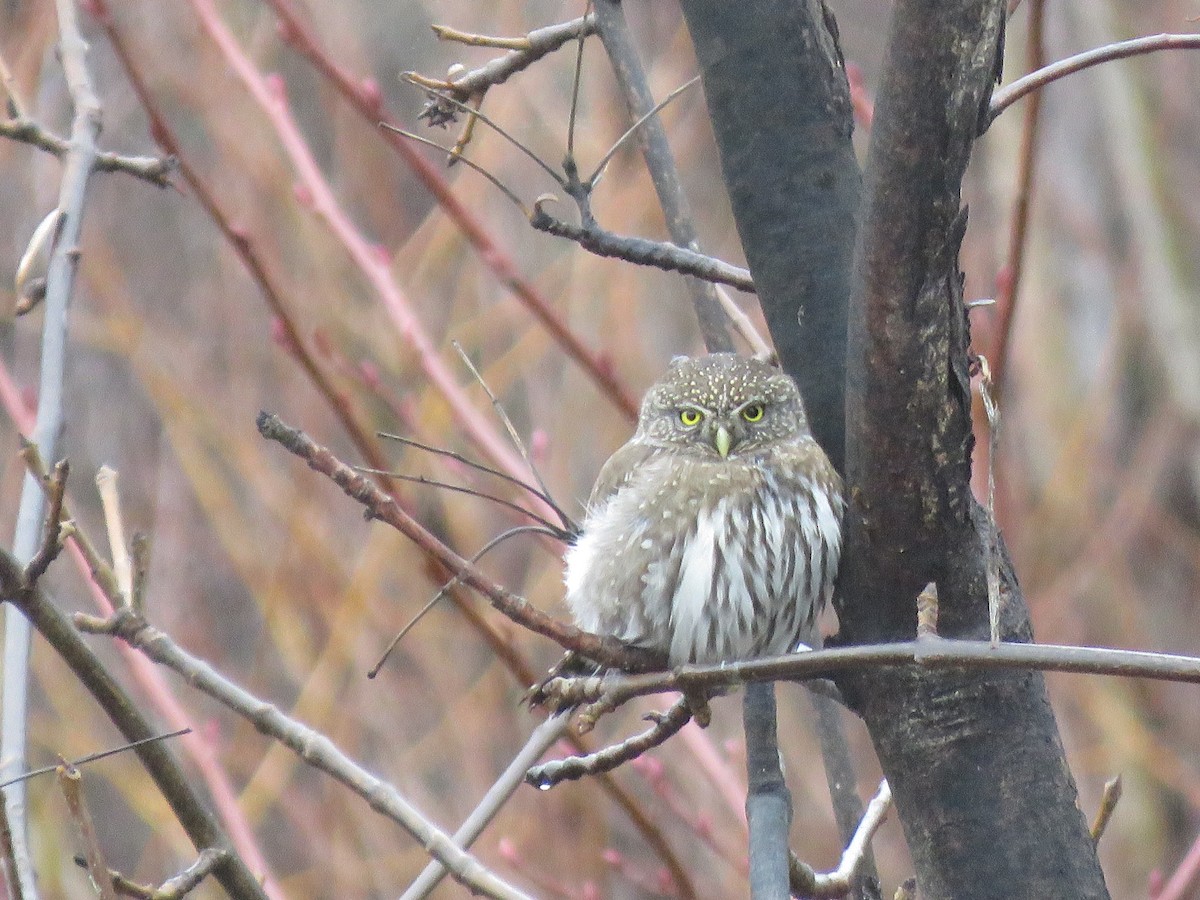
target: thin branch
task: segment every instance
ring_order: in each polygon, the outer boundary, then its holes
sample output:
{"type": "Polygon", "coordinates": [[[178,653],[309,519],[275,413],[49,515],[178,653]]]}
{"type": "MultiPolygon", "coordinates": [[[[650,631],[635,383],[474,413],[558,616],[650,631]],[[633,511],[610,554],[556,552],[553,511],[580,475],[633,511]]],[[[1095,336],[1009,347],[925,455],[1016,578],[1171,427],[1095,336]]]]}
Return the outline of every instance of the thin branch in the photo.
{"type": "Polygon", "coordinates": [[[113,748],[93,753],[72,761],[47,766],[27,772],[15,778],[0,783],[0,789],[18,781],[24,781],[57,771],[62,766],[77,768],[134,749],[145,744],[174,738],[191,732],[192,728],[184,728],[164,734],[159,734],[113,748]]]}
{"type": "Polygon", "coordinates": [[[1165,50],[1180,49],[1200,49],[1200,34],[1169,34],[1165,33],[1111,44],[1080,53],[1045,67],[1021,78],[994,93],[991,98],[988,115],[988,122],[992,121],[1008,107],[1028,94],[1068,75],[1102,63],[1165,50]]]}
{"type": "MultiPolygon", "coordinates": [[[[581,366],[606,397],[612,401],[631,422],[637,420],[638,402],[616,376],[605,357],[586,347],[566,323],[548,299],[525,277],[519,273],[511,256],[503,250],[471,209],[455,196],[441,172],[397,135],[385,131],[390,137],[389,143],[401,156],[478,253],[481,260],[502,286],[511,291],[549,333],[568,356],[581,366]]],[[[370,90],[365,85],[367,80],[340,67],[321,46],[313,28],[300,18],[291,0],[266,0],[279,18],[283,37],[373,126],[384,122],[398,128],[400,124],[381,108],[378,89],[370,90]]]]}
{"type": "Polygon", "coordinates": [[[627,141],[631,138],[648,122],[675,99],[687,90],[699,83],[701,79],[701,75],[696,75],[691,79],[673,90],[660,101],[638,118],[613,144],[596,165],[591,176],[585,181],[589,185],[594,186],[611,159],[627,141]]]}
{"type": "MultiPolygon", "coordinates": [[[[56,205],[63,215],[46,276],[37,417],[32,439],[48,457],[55,458],[64,420],[63,403],[69,306],[74,287],[89,182],[98,153],[96,144],[101,128],[101,110],[87,67],[87,46],[78,27],[74,0],[56,0],[61,63],[73,108],[71,131],[56,205]]],[[[26,617],[6,611],[0,730],[0,778],[9,777],[25,769],[27,737],[29,660],[31,633],[26,617]]],[[[41,484],[28,474],[23,483],[12,548],[16,559],[23,565],[34,556],[43,529],[45,500],[41,484]]],[[[28,845],[24,784],[14,784],[4,791],[17,875],[23,895],[31,900],[37,897],[31,850],[28,845]]]]}
{"type": "Polygon", "coordinates": [[[578,527],[562,509],[558,506],[549,493],[536,487],[521,479],[473,460],[457,452],[423,443],[394,433],[384,432],[376,432],[379,437],[393,440],[416,449],[453,460],[479,472],[499,478],[537,497],[556,511],[564,528],[573,534],[578,533],[578,527]]]}
{"type": "MultiPolygon", "coordinates": [[[[464,849],[469,848],[525,779],[526,770],[554,744],[566,731],[570,718],[566,713],[551,717],[537,727],[522,748],[453,836],[453,840],[464,849]]],[[[400,900],[420,900],[434,890],[447,873],[445,867],[433,860],[402,896],[400,900]]]]}
{"type": "Polygon", "coordinates": [[[654,722],[650,728],[617,744],[586,755],[572,756],[530,767],[524,776],[524,780],[535,787],[545,790],[562,782],[611,771],[663,743],[683,728],[692,718],[691,706],[686,698],[682,698],[673,704],[667,712],[649,717],[654,722]]]}
{"type": "MultiPolygon", "coordinates": [[[[462,361],[489,398],[492,408],[503,425],[512,443],[518,451],[540,490],[541,495],[549,497],[550,492],[517,429],[501,403],[459,342],[451,341],[452,345],[462,361]]],[[[551,501],[550,505],[557,509],[557,505],[551,501]]]]}
{"type": "MultiPolygon", "coordinates": [[[[452,589],[461,583],[461,577],[456,575],[444,584],[434,595],[395,636],[376,663],[367,673],[368,679],[374,679],[398,644],[452,589]]],[[[558,532],[542,526],[531,525],[512,528],[505,531],[490,540],[469,559],[472,564],[477,563],[484,555],[509,538],[522,534],[539,533],[559,538],[558,532]]]]}
{"type": "Polygon", "coordinates": [[[449,148],[437,142],[414,133],[397,127],[389,123],[381,121],[379,125],[385,130],[417,143],[440,150],[448,155],[451,159],[461,162],[485,178],[521,210],[522,214],[528,216],[529,212],[523,201],[498,178],[484,168],[463,155],[455,148],[449,148]]]}
{"type": "Polygon", "coordinates": [[[540,524],[546,532],[564,541],[571,536],[553,523],[519,504],[493,494],[470,487],[447,482],[422,475],[414,475],[388,470],[382,470],[361,466],[353,466],[355,470],[365,474],[378,475],[401,481],[433,487],[482,499],[515,512],[540,524]]]}
{"type": "MultiPolygon", "coordinates": [[[[32,624],[71,670],[79,684],[83,685],[128,741],[136,744],[134,750],[197,850],[208,848],[226,850],[230,841],[209,811],[196,795],[177,760],[162,741],[143,742],[147,738],[159,737],[159,732],[152,728],[132,699],[118,683],[65,615],[52,604],[38,585],[26,586],[22,583],[23,568],[13,555],[0,551],[0,598],[32,624]]],[[[267,899],[257,877],[236,853],[230,852],[214,874],[231,897],[267,899]]]]}
{"type": "MultiPolygon", "coordinates": [[[[175,167],[174,160],[169,157],[128,156],[106,151],[97,151],[92,170],[99,172],[123,172],[160,187],[167,187],[171,185],[170,177],[175,167]]],[[[0,120],[0,136],[41,149],[60,159],[64,158],[70,149],[70,143],[48,131],[31,119],[15,117],[7,120],[0,120]]]]}
{"type": "Polygon", "coordinates": [[[994,645],[989,641],[925,638],[921,640],[828,648],[782,656],[710,666],[683,666],[669,672],[551,680],[543,688],[549,702],[586,703],[603,702],[614,708],[635,697],[672,691],[710,691],[733,688],[753,681],[796,680],[830,677],[846,672],[882,667],[981,670],[1033,670],[1126,677],[1200,684],[1200,657],[1103,648],[1042,644],[1004,643],[994,645]]]}
{"type": "MultiPolygon", "coordinates": [[[[568,120],[567,141],[564,168],[568,170],[568,178],[577,177],[577,170],[574,153],[574,142],[576,121],[582,76],[583,53],[586,36],[581,33],[578,37],[576,58],[573,73],[571,97],[568,120]]],[[[592,0],[587,0],[585,11],[585,18],[592,12],[592,0]]]]}
{"type": "Polygon", "coordinates": [[[575,226],[550,216],[543,208],[548,199],[544,197],[536,201],[530,223],[535,229],[574,241],[596,255],[621,259],[628,262],[691,275],[707,281],[727,284],[748,292],[754,292],[755,288],[749,271],[683,247],[639,238],[625,237],[606,232],[593,225],[575,226]]]}
{"type": "MultiPolygon", "coordinates": [[[[461,100],[484,94],[490,88],[505,82],[509,78],[583,34],[589,35],[595,32],[594,16],[587,16],[563,23],[547,26],[531,31],[524,38],[516,39],[512,51],[487,63],[480,67],[448,80],[425,79],[413,72],[402,73],[407,77],[412,77],[423,86],[438,90],[450,90],[461,100]]],[[[434,24],[432,28],[440,39],[460,41],[462,33],[434,24]]]]}
{"type": "MultiPolygon", "coordinates": [[[[218,673],[211,665],[183,651],[163,632],[149,625],[141,616],[127,608],[119,610],[100,629],[117,637],[178,674],[190,685],[243,717],[261,733],[271,737],[290,749],[309,764],[326,773],[364,799],[371,808],[400,825],[434,857],[443,863],[457,880],[470,890],[505,900],[523,900],[527,896],[507,884],[458,847],[451,838],[431,823],[390,784],[371,774],[340,750],[327,736],[285,715],[274,706],[251,694],[218,673]]],[[[81,618],[76,624],[85,630],[96,630],[93,623],[81,618]]]]}
{"type": "Polygon", "coordinates": [[[793,854],[790,858],[790,877],[792,894],[807,898],[843,898],[851,889],[854,878],[863,866],[869,852],[870,842],[882,824],[891,805],[891,791],[888,782],[884,780],[868,806],[851,840],[844,851],[837,868],[831,873],[818,873],[802,862],[793,854]]]}
{"type": "Polygon", "coordinates": [[[659,654],[625,646],[613,638],[592,635],[554,619],[534,607],[527,601],[500,586],[441,542],[371,482],[335,457],[328,449],[317,444],[302,432],[286,425],[275,416],[264,412],[259,415],[257,423],[260,435],[277,443],[335,482],[347,495],[364,505],[372,517],[391,525],[487,599],[496,609],[523,626],[606,666],[646,670],[662,664],[659,654]]]}

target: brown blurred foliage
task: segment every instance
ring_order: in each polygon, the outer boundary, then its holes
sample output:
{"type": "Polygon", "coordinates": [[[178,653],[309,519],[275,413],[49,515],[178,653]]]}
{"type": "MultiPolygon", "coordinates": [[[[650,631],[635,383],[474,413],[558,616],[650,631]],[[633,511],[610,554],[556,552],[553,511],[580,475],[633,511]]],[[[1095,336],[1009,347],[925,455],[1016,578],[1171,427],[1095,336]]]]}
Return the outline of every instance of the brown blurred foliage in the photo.
{"type": "MultiPolygon", "coordinates": [[[[191,195],[108,173],[92,181],[71,327],[65,448],[75,474],[68,495],[78,519],[98,538],[103,532],[90,474],[105,463],[119,470],[126,523],[152,536],[148,616],[184,646],[334,740],[451,831],[466,816],[533,727],[518,682],[448,602],[418,625],[374,682],[364,677],[389,638],[436,591],[413,548],[254,431],[254,414],[268,408],[353,459],[341,425],[282,344],[259,290],[191,195]]],[[[1200,646],[1199,378],[1200,116],[1200,57],[1176,52],[1110,64],[1052,85],[1044,94],[1028,257],[1004,370],[997,509],[1043,641],[1195,653],[1200,646]]],[[[627,437],[629,423],[499,282],[389,146],[282,40],[266,4],[225,2],[219,12],[262,73],[278,73],[308,146],[360,236],[386,255],[393,279],[460,385],[489,416],[487,400],[449,347],[460,341],[528,439],[554,495],[575,514],[602,460],[627,437]]],[[[112,14],[189,159],[262,257],[320,361],[365,425],[481,456],[345,247],[307,205],[277,133],[184,3],[114,0],[112,14]]],[[[1144,895],[1151,871],[1170,872],[1200,832],[1200,708],[1194,686],[1061,676],[1050,679],[1067,748],[1089,815],[1107,778],[1122,772],[1126,791],[1100,851],[1114,897],[1144,895]]],[[[280,886],[292,897],[395,897],[427,862],[421,847],[362,803],[176,680],[171,682],[234,783],[280,886]]],[[[600,352],[636,394],[676,355],[701,349],[680,278],[593,256],[528,228],[519,210],[461,165],[447,172],[456,192],[586,344],[600,352]]],[[[522,788],[476,846],[481,859],[544,897],[647,896],[661,883],[662,864],[624,813],[587,780],[542,793],[522,788]]],[[[430,22],[512,36],[581,14],[582,3],[383,3],[355,0],[305,10],[333,59],[380,86],[385,107],[423,134],[452,143],[453,135],[415,125],[423,95],[397,78],[402,69],[438,76],[454,61],[474,67],[497,52],[437,43],[430,22]]],[[[680,856],[703,897],[737,896],[745,888],[738,704],[721,698],[710,731],[682,737],[617,775],[680,856]]],[[[86,788],[110,862],[141,881],[159,881],[192,858],[186,838],[131,756],[88,769],[86,788]]],[[[965,190],[972,214],[962,259],[968,300],[994,296],[1006,262],[1021,123],[1018,105],[980,141],[965,190]]],[[[115,732],[56,658],[35,642],[31,762],[78,756],[119,742],[115,732]]],[[[572,46],[488,94],[484,110],[554,166],[564,156],[574,57],[572,46]]],[[[70,120],[49,4],[0,4],[0,49],[36,119],[62,134],[70,120]]],[[[807,701],[795,687],[781,691],[781,739],[796,806],[793,848],[818,868],[834,863],[838,849],[807,701]]],[[[663,113],[707,251],[741,262],[699,90],[687,92],[663,113]]],[[[0,141],[0,304],[13,305],[12,275],[29,235],[54,202],[60,164],[28,146],[0,141]]],[[[1128,36],[1189,29],[1182,3],[1066,0],[1047,9],[1048,59],[1128,36]]],[[[29,787],[36,860],[46,896],[90,897],[63,803],[49,781],[29,787]]],[[[109,150],[153,153],[145,116],[101,32],[83,15],[109,150]]],[[[599,221],[615,232],[663,238],[664,226],[639,156],[629,147],[616,156],[593,200],[599,221]]],[[[688,80],[696,69],[687,34],[671,4],[626,4],[656,96],[688,80]]],[[[458,551],[469,555],[515,519],[481,500],[407,485],[400,490],[423,520],[458,551]]],[[[585,46],[575,151],[585,171],[628,126],[598,41],[585,46]]],[[[559,546],[518,538],[487,559],[487,571],[543,608],[561,614],[559,546]]],[[[872,0],[835,2],[846,54],[874,82],[888,6],[872,0]]],[[[469,155],[528,201],[555,186],[496,134],[479,131],[469,155]]],[[[0,321],[3,362],[31,400],[36,387],[40,314],[0,321]]],[[[13,421],[1,419],[0,507],[11,522],[22,479],[13,421]]],[[[466,471],[385,442],[383,450],[400,470],[473,484],[466,471]]],[[[895,822],[875,842],[886,886],[910,874],[895,822]]],[[[87,608],[84,582],[64,560],[47,580],[64,607],[87,608]]],[[[496,623],[537,671],[558,658],[554,646],[496,623]]],[[[1025,8],[1009,26],[1008,79],[1024,72],[1025,8]]],[[[614,738],[639,728],[640,705],[602,721],[600,737],[614,738]]],[[[878,777],[865,733],[852,729],[864,793],[878,777]]],[[[994,347],[996,312],[973,312],[977,350],[994,347]]],[[[752,296],[738,301],[760,322],[752,296]]],[[[437,896],[463,893],[447,881],[437,896]]]]}

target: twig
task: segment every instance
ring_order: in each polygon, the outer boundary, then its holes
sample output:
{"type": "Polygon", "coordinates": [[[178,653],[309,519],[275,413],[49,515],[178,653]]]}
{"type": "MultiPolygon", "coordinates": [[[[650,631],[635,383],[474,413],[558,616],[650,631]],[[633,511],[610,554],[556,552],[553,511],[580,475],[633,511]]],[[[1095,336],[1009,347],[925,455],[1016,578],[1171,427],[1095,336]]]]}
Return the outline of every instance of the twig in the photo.
{"type": "Polygon", "coordinates": [[[447,154],[451,160],[461,162],[485,178],[521,210],[522,214],[528,217],[530,212],[519,196],[505,185],[494,175],[483,167],[462,155],[458,147],[449,148],[437,142],[414,133],[397,127],[389,123],[380,121],[379,125],[386,131],[392,133],[419,144],[435,148],[447,154]]]}
{"type": "MultiPolygon", "coordinates": [[[[533,732],[525,744],[453,836],[453,841],[467,850],[522,783],[529,766],[544,754],[566,731],[570,718],[569,714],[556,714],[540,724],[533,732]]],[[[433,860],[402,896],[400,900],[419,900],[434,890],[446,874],[445,867],[433,860]]]]}
{"type": "Polygon", "coordinates": [[[30,771],[8,781],[0,782],[0,789],[18,781],[24,781],[57,771],[63,765],[73,768],[77,768],[134,749],[145,744],[174,738],[191,732],[190,727],[163,734],[159,734],[103,751],[99,751],[69,762],[62,762],[30,771]]]}
{"type": "Polygon", "coordinates": [[[106,525],[112,563],[112,568],[122,600],[122,605],[131,605],[133,590],[133,569],[125,536],[125,531],[121,513],[119,494],[117,488],[117,472],[105,464],[99,469],[95,480],[99,492],[106,525]]]}
{"type": "MultiPolygon", "coordinates": [[[[171,185],[170,177],[176,165],[170,157],[157,157],[122,155],[107,151],[97,151],[92,170],[99,172],[123,172],[160,187],[167,187],[171,185]]],[[[66,156],[71,146],[69,142],[46,130],[32,119],[14,117],[7,120],[0,120],[0,136],[33,146],[47,152],[60,159],[66,156]]]]}
{"type": "MultiPolygon", "coordinates": [[[[997,302],[998,315],[995,322],[995,335],[990,353],[997,395],[1003,390],[1008,361],[1008,349],[1015,317],[1019,286],[1023,275],[1035,179],[1035,157],[1040,119],[1042,93],[1037,90],[1025,107],[1018,160],[1017,184],[1006,258],[1002,279],[998,279],[997,302]]],[[[1030,71],[1038,71],[1045,65],[1044,27],[1045,13],[1045,0],[1035,0],[1030,4],[1027,44],[1030,71]]]]}
{"type": "Polygon", "coordinates": [[[530,223],[535,229],[574,241],[596,255],[621,259],[628,262],[693,275],[703,280],[727,284],[748,292],[754,292],[755,288],[750,274],[747,270],[683,247],[644,239],[616,235],[602,230],[595,225],[575,226],[557,219],[545,212],[544,207],[549,198],[543,197],[536,201],[530,223]]]}
{"type": "MultiPolygon", "coordinates": [[[[444,584],[426,604],[400,630],[387,647],[377,662],[367,673],[368,679],[374,679],[398,644],[433,607],[454,588],[461,583],[461,577],[456,575],[444,584]]],[[[472,564],[477,563],[484,555],[504,541],[516,535],[534,533],[544,534],[557,538],[561,537],[557,532],[545,527],[533,525],[514,527],[503,532],[490,540],[469,559],[472,564]]]]}
{"type": "MultiPolygon", "coordinates": [[[[517,450],[538,486],[541,495],[548,498],[550,494],[549,490],[518,431],[504,408],[476,366],[458,341],[450,341],[453,347],[467,368],[488,397],[494,412],[504,427],[510,440],[517,450]]],[[[557,510],[557,505],[551,501],[550,505],[557,510]]]]}
{"type": "Polygon", "coordinates": [[[578,527],[554,500],[548,492],[511,475],[473,460],[455,451],[437,447],[400,435],[388,432],[376,432],[379,437],[389,439],[425,452],[451,459],[476,471],[499,478],[537,497],[548,505],[554,508],[564,528],[573,534],[578,533],[578,527]]]}
{"type": "MultiPolygon", "coordinates": [[[[177,875],[165,881],[158,888],[137,883],[113,869],[107,869],[108,880],[119,895],[133,897],[139,900],[183,900],[192,891],[223,861],[226,854],[222,851],[209,848],[200,852],[195,861],[177,875]]],[[[76,857],[76,863],[86,866],[86,861],[76,857]]]]}
{"type": "Polygon", "coordinates": [[[56,768],[60,788],[63,794],[72,818],[76,823],[84,848],[86,864],[93,885],[100,900],[117,900],[112,882],[108,875],[108,869],[103,852],[100,848],[94,824],[81,790],[82,773],[67,762],[56,768]]]}
{"type": "MultiPolygon", "coordinates": [[[[63,546],[62,535],[64,496],[69,467],[65,460],[57,463],[52,474],[46,480],[46,492],[48,503],[42,540],[38,549],[25,568],[25,584],[35,583],[61,551],[63,546]]],[[[36,448],[26,441],[23,453],[36,453],[36,448]]],[[[0,789],[5,785],[0,782],[0,789]]]]}
{"type": "Polygon", "coordinates": [[[328,449],[317,444],[302,432],[286,425],[273,415],[260,413],[257,424],[262,436],[281,444],[285,449],[304,460],[310,467],[330,478],[349,496],[364,505],[372,516],[396,528],[420,548],[462,579],[464,583],[482,594],[498,610],[514,621],[602,664],[627,669],[647,669],[661,663],[660,655],[623,645],[611,637],[602,638],[557,621],[534,607],[524,599],[502,588],[436,538],[372,483],[336,458],[328,449]]]}
{"type": "MultiPolygon", "coordinates": [[[[391,785],[371,774],[348,757],[325,735],[285,715],[274,706],[251,694],[218,673],[211,665],[183,651],[163,632],[149,625],[141,616],[127,608],[117,611],[102,629],[139,650],[154,661],[175,671],[189,684],[243,717],[260,732],[277,740],[316,768],[326,773],[364,799],[370,807],[398,824],[407,831],[435,858],[442,862],[456,879],[469,889],[491,897],[521,900],[525,895],[508,885],[457,846],[451,838],[431,823],[391,785]]],[[[93,624],[85,620],[76,623],[85,630],[93,630],[93,624]]]]}
{"type": "Polygon", "coordinates": [[[1138,678],[1200,684],[1200,657],[1092,647],[1021,643],[925,638],[921,640],[829,648],[775,657],[711,666],[683,666],[669,672],[637,674],[610,674],[604,677],[554,679],[544,687],[550,698],[566,697],[571,704],[603,702],[618,706],[637,696],[676,691],[711,691],[730,688],[756,681],[781,680],[806,680],[874,667],[960,668],[970,670],[1034,670],[1138,678]]]}
{"type": "Polygon", "coordinates": [[[1159,34],[1110,44],[1077,54],[1036,71],[995,92],[992,96],[989,107],[989,122],[1022,97],[1068,75],[1102,63],[1163,50],[1180,49],[1200,49],[1200,34],[1159,34]]]}
{"type": "MultiPolygon", "coordinates": [[[[220,826],[194,792],[177,761],[161,740],[143,743],[146,738],[158,737],[158,731],[150,726],[132,699],[117,682],[70,622],[47,598],[38,585],[22,585],[22,567],[13,555],[0,551],[0,599],[16,608],[38,631],[68,666],[80,684],[86,688],[128,741],[136,744],[134,750],[197,850],[229,848],[229,841],[220,826]]],[[[260,882],[237,854],[230,852],[214,874],[232,897],[267,899],[260,882]]]]}
{"type": "Polygon", "coordinates": [[[450,483],[422,475],[415,475],[388,470],[381,470],[363,466],[353,466],[355,470],[370,475],[379,475],[392,479],[437,488],[478,498],[508,509],[539,524],[545,532],[562,540],[569,538],[569,534],[553,523],[519,504],[493,494],[471,487],[450,483]]]}
{"type": "MultiPolygon", "coordinates": [[[[616,376],[605,358],[586,347],[560,316],[547,298],[519,273],[510,255],[503,251],[472,211],[457,198],[440,172],[397,135],[389,133],[389,144],[398,152],[479,254],[482,261],[504,287],[510,290],[550,334],[568,356],[583,368],[593,381],[630,421],[637,420],[638,402],[616,376]]],[[[299,17],[291,0],[266,0],[279,18],[285,38],[373,126],[384,122],[397,129],[400,125],[381,108],[378,92],[365,89],[363,79],[343,69],[324,51],[311,26],[299,17]]]]}
{"type": "MultiPolygon", "coordinates": [[[[80,33],[73,0],[56,0],[61,61],[74,112],[56,207],[63,213],[58,239],[47,270],[36,427],[31,438],[49,458],[55,458],[63,423],[63,399],[69,304],[74,285],[88,185],[97,156],[96,142],[101,128],[101,111],[87,68],[87,45],[80,33]]],[[[9,777],[25,769],[28,705],[28,672],[31,632],[28,620],[11,612],[5,615],[2,703],[3,711],[0,723],[0,778],[9,777]]],[[[30,475],[23,482],[12,552],[23,566],[36,552],[44,521],[44,497],[41,485],[30,475]]],[[[5,790],[4,797],[10,824],[16,874],[27,899],[37,896],[27,832],[24,784],[16,784],[5,790]]]]}
{"type": "MultiPolygon", "coordinates": [[[[411,71],[402,74],[425,86],[438,90],[450,90],[461,100],[486,93],[488,89],[503,83],[512,76],[581,35],[589,35],[595,32],[595,16],[587,16],[567,22],[548,26],[529,32],[524,38],[514,39],[511,52],[490,61],[483,66],[446,81],[424,78],[411,71]]],[[[433,25],[433,30],[440,39],[459,41],[464,34],[440,25],[433,25]]]]}
{"type": "Polygon", "coordinates": [[[1093,843],[1097,845],[1105,832],[1117,805],[1122,795],[1123,787],[1121,776],[1117,775],[1105,784],[1101,802],[1090,830],[1093,843]]]}
{"type": "Polygon", "coordinates": [[[663,109],[688,89],[700,83],[701,76],[697,75],[667,94],[664,98],[642,114],[613,144],[605,153],[596,165],[591,176],[586,179],[587,184],[595,186],[608,164],[621,147],[663,109]]]}
{"type": "Polygon", "coordinates": [[[639,757],[647,751],[662,744],[683,728],[692,717],[691,707],[687,698],[681,698],[665,713],[651,716],[653,723],[650,728],[617,744],[586,755],[572,756],[530,767],[523,778],[527,783],[544,790],[566,781],[607,772],[639,757]]]}
{"type": "Polygon", "coordinates": [[[870,841],[883,822],[891,802],[891,790],[885,779],[880,785],[875,797],[871,800],[853,837],[842,854],[838,867],[828,874],[818,873],[792,855],[790,861],[791,891],[798,896],[808,898],[837,898],[845,896],[851,888],[852,881],[863,865],[869,851],[870,841]]]}

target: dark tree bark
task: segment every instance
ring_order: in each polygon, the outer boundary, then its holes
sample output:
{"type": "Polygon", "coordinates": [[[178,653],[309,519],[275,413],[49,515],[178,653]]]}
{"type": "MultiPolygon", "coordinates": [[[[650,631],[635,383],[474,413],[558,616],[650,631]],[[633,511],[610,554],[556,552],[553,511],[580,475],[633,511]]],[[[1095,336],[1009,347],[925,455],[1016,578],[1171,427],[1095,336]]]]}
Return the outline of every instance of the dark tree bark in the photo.
{"type": "Polygon", "coordinates": [[[750,3],[715,0],[684,0],[682,6],[701,67],[704,87],[739,234],[782,366],[800,382],[815,435],[840,472],[843,468],[846,311],[861,177],[850,140],[853,124],[849,92],[836,39],[820,0],[756,0],[750,3]]]}
{"type": "MultiPolygon", "coordinates": [[[[844,641],[859,643],[911,638],[915,631],[915,596],[929,581],[938,583],[942,637],[987,636],[986,559],[994,534],[990,518],[973,500],[969,483],[972,442],[967,354],[968,330],[957,260],[966,221],[960,200],[960,184],[998,70],[1003,34],[1003,0],[898,0],[894,10],[884,78],[877,102],[853,269],[859,181],[850,143],[850,108],[832,21],[817,0],[682,1],[700,63],[735,217],[782,363],[800,379],[818,438],[844,467],[850,498],[838,609],[844,641]]],[[[892,787],[924,897],[935,898],[1107,897],[1103,877],[1081,812],[1041,675],[1034,673],[880,671],[844,678],[842,690],[863,716],[892,787]]],[[[1007,640],[1030,640],[1028,612],[1005,557],[1003,631],[1007,640]]]]}

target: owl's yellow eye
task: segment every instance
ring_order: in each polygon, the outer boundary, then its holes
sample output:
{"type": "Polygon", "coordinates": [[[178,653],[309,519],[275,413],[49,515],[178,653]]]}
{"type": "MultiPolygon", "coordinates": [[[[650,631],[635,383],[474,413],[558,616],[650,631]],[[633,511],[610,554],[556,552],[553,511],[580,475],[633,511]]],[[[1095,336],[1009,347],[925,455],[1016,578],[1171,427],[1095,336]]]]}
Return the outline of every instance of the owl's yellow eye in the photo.
{"type": "Polygon", "coordinates": [[[699,424],[703,417],[702,411],[692,408],[685,408],[679,411],[680,422],[687,427],[693,427],[699,424]]]}
{"type": "Polygon", "coordinates": [[[764,405],[757,403],[753,403],[743,408],[741,414],[745,421],[752,423],[756,423],[762,419],[764,415],[764,405]]]}

